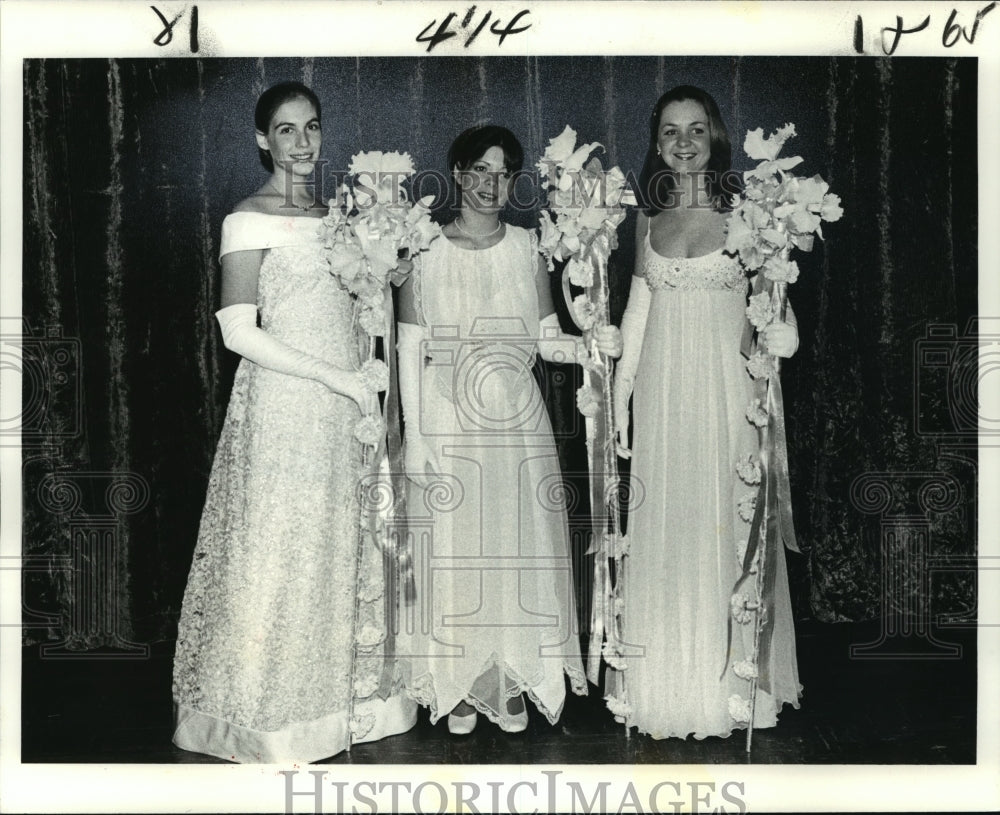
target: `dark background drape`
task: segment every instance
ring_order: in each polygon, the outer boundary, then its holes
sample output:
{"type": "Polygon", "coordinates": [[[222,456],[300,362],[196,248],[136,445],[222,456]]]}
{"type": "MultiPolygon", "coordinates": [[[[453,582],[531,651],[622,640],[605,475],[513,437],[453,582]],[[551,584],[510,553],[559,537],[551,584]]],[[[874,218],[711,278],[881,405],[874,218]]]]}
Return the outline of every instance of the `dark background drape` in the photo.
{"type": "MultiPolygon", "coordinates": [[[[65,642],[69,648],[132,647],[173,638],[209,473],[236,360],[222,345],[212,314],[219,306],[219,224],[235,203],[262,184],[251,117],[258,92],[278,80],[301,79],[323,100],[324,154],[340,170],[359,149],[408,150],[421,170],[445,171],[445,152],[454,134],[480,120],[504,123],[520,135],[530,167],[566,123],[606,147],[605,161],[637,174],[645,153],[648,115],[660,92],[680,83],[701,85],[716,97],[733,136],[737,169],[750,166],[740,149],[746,129],[795,123],[799,134],[784,151],[806,157],[797,174],[820,173],[844,201],[845,217],[823,228],[828,240],[800,258],[801,278],[790,290],[801,331],[801,351],[783,367],[795,520],[803,554],[789,561],[796,616],[822,622],[872,620],[890,605],[961,615],[974,605],[975,582],[967,569],[928,578],[923,568],[897,570],[883,542],[887,522],[918,530],[924,556],[962,563],[976,553],[975,392],[956,375],[955,359],[976,346],[963,335],[977,308],[976,62],[955,59],[534,57],[467,59],[30,60],[24,64],[23,393],[24,610],[26,642],[65,642]]],[[[579,484],[586,457],[573,408],[574,371],[545,370],[551,413],[570,482],[579,484]]],[[[613,319],[621,317],[632,269],[633,215],[620,229],[622,248],[612,257],[613,319]]],[[[515,223],[536,224],[535,213],[511,213],[515,223]]],[[[587,509],[575,501],[574,524],[587,509]]]]}

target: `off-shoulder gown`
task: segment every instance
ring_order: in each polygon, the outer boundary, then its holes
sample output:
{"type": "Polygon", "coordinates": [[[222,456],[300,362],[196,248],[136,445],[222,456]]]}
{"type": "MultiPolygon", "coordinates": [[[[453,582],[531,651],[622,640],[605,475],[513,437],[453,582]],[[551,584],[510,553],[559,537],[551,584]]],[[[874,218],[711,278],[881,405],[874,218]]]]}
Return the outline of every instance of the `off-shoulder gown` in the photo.
{"type": "MultiPolygon", "coordinates": [[[[398,692],[381,700],[375,690],[382,666],[383,608],[381,555],[367,541],[359,548],[361,454],[352,432],[361,415],[356,403],[317,382],[268,370],[244,358],[239,364],[212,470],[179,625],[172,683],[177,722],[173,742],[182,748],[240,762],[315,761],[346,749],[353,725],[355,741],[373,740],[408,729],[415,722],[415,705],[398,692]]],[[[248,249],[266,249],[260,272],[258,303],[262,328],[281,342],[346,369],[355,367],[358,357],[350,296],[330,273],[317,234],[319,219],[235,212],[223,224],[221,254],[248,249]]]]}

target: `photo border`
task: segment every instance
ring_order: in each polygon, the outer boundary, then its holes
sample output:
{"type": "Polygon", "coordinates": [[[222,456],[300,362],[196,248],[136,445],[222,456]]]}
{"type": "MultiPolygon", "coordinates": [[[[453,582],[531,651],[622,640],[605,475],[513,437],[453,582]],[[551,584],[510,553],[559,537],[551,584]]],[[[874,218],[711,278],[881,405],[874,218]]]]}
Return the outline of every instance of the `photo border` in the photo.
{"type": "MultiPolygon", "coordinates": [[[[465,49],[456,37],[428,52],[415,38],[432,21],[466,9],[471,3],[421,2],[241,2],[155,3],[165,13],[199,5],[200,57],[394,57],[566,55],[643,55],[878,56],[885,45],[880,31],[902,17],[908,26],[930,17],[928,28],[901,37],[894,56],[919,57],[976,56],[979,64],[979,315],[1000,315],[1000,210],[1000,8],[982,20],[973,43],[960,39],[949,48],[941,41],[952,9],[966,25],[989,3],[894,2],[609,2],[502,2],[478,4],[505,21],[527,8],[532,28],[499,44],[496,37],[482,37],[465,49]],[[293,37],[275,40],[275,20],[298,19],[293,37]]],[[[1000,570],[979,571],[979,621],[978,639],[978,764],[973,767],[904,765],[754,766],[748,765],[378,766],[377,782],[500,783],[509,792],[517,782],[545,783],[547,771],[589,786],[597,776],[622,793],[631,784],[647,793],[656,783],[742,783],[745,803],[754,811],[996,809],[1000,774],[1000,647],[1000,570]]],[[[373,765],[256,766],[200,765],[21,765],[20,760],[20,571],[8,565],[20,560],[20,448],[2,447],[0,459],[0,812],[281,811],[286,781],[281,771],[297,771],[296,782],[304,785],[310,771],[325,771],[328,779],[361,785],[373,780],[373,765]]],[[[0,302],[4,321],[20,319],[22,220],[22,59],[42,57],[191,58],[184,35],[163,47],[153,44],[161,27],[147,3],[78,0],[3,0],[0,4],[0,139],[0,302]]],[[[987,497],[1000,494],[1000,450],[984,443],[979,450],[979,557],[1000,556],[1000,503],[987,497]]],[[[2,415],[16,415],[20,405],[20,377],[3,370],[2,415]]],[[[1000,384],[995,376],[981,382],[982,415],[1000,416],[1000,384]]],[[[567,806],[566,798],[537,799],[535,807],[567,806]]],[[[313,800],[306,796],[295,799],[295,811],[313,811],[313,800]]],[[[327,806],[336,802],[334,787],[327,785],[327,806]]]]}

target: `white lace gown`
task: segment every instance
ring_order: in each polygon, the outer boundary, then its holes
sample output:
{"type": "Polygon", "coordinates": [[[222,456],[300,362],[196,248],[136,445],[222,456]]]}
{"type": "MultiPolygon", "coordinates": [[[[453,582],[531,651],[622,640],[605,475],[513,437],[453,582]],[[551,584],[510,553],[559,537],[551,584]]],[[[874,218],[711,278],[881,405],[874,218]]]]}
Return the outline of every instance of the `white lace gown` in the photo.
{"type": "MultiPolygon", "coordinates": [[[[196,547],[182,607],[174,665],[175,745],[187,749],[243,763],[308,762],[332,756],[348,747],[352,708],[356,741],[370,741],[407,730],[415,723],[416,704],[398,692],[383,700],[375,692],[382,665],[383,613],[382,561],[367,537],[359,548],[358,480],[361,473],[360,449],[352,434],[361,413],[354,402],[317,382],[274,372],[243,359],[238,368],[211,474],[196,547]]],[[[221,254],[246,249],[267,249],[260,272],[258,305],[263,329],[287,345],[350,369],[357,361],[357,342],[351,327],[351,298],[330,274],[317,233],[319,219],[236,212],[223,223],[221,254]]]]}
{"type": "Polygon", "coordinates": [[[500,725],[510,720],[505,700],[524,692],[551,723],[557,721],[564,703],[567,676],[575,693],[585,694],[565,505],[561,493],[561,473],[546,407],[532,373],[539,322],[535,276],[538,250],[532,233],[508,225],[502,241],[487,250],[463,250],[442,235],[420,259],[414,284],[422,322],[430,331],[421,383],[421,429],[432,441],[443,474],[427,491],[409,481],[408,508],[410,530],[415,537],[414,559],[418,599],[399,649],[407,648],[406,673],[410,694],[429,709],[433,723],[464,699],[500,725]]]}
{"type": "MultiPolygon", "coordinates": [[[[749,698],[750,681],[738,677],[731,666],[725,670],[731,592],[739,576],[750,525],[738,512],[738,502],[758,491],[737,476],[736,462],[757,450],[757,432],[744,415],[752,397],[752,382],[739,349],[744,325],[748,283],[740,263],[720,250],[695,258],[665,258],[652,250],[647,238],[642,260],[651,298],[633,397],[634,422],[632,476],[645,498],[629,512],[630,553],[626,561],[624,632],[632,654],[623,673],[628,705],[627,723],[656,738],[724,736],[745,725],[730,715],[730,697],[749,698]]],[[[784,550],[778,553],[774,631],[771,646],[772,693],[758,692],[754,728],[773,726],[783,702],[797,706],[800,694],[784,550]]],[[[746,659],[752,651],[752,626],[732,622],[732,664],[746,659]]]]}

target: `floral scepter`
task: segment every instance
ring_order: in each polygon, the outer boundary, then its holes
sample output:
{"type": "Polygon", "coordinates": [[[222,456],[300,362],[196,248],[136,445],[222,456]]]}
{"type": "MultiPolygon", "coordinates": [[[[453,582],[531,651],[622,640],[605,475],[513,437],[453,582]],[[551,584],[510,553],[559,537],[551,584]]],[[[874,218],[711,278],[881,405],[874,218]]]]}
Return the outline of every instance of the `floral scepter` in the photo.
{"type": "MultiPolygon", "coordinates": [[[[617,460],[614,432],[611,360],[596,350],[595,331],[610,324],[607,264],[611,251],[618,247],[617,228],[626,216],[625,204],[635,204],[635,198],[618,166],[606,171],[593,153],[603,146],[595,142],[576,147],[576,132],[568,125],[559,136],[551,141],[538,165],[541,178],[547,181],[547,208],[540,213],[541,236],[540,247],[552,271],[556,260],[566,262],[562,276],[563,294],[574,322],[582,332],[589,359],[584,365],[584,386],[577,392],[579,409],[586,418],[591,503],[593,518],[592,543],[588,553],[595,553],[594,598],[587,676],[597,683],[601,653],[613,667],[625,667],[621,652],[622,560],[626,544],[621,534],[617,460]],[[584,293],[572,298],[570,284],[583,288],[584,293]],[[613,560],[616,566],[613,581],[609,561],[613,560]]],[[[621,682],[620,672],[609,673],[609,682],[621,682]]]]}
{"type": "Polygon", "coordinates": [[[744,173],[745,187],[729,217],[726,250],[738,253],[745,268],[757,272],[747,311],[748,321],[741,350],[748,359],[746,368],[754,381],[754,397],[745,414],[758,431],[758,454],[737,464],[738,475],[747,485],[759,487],[740,502],[740,515],[751,524],[740,577],[734,588],[731,603],[730,638],[732,622],[754,625],[751,657],[731,666],[738,677],[750,681],[749,701],[735,695],[730,698],[730,712],[736,720],[747,722],[746,751],[750,751],[758,686],[770,692],[770,642],[773,631],[775,577],[780,545],[798,553],[792,519],[779,358],[769,353],[760,336],[773,322],[784,321],[787,307],[787,286],[797,280],[799,269],[790,255],[793,248],[811,252],[816,234],[822,239],[821,221],[836,222],[843,214],[838,196],[828,192],[828,184],[818,175],[808,178],[795,176],[788,171],[802,162],[800,156],[777,158],[785,141],[796,135],[794,124],[787,124],[765,139],[762,128],[747,132],[743,150],[760,164],[744,173]],[[744,591],[752,584],[750,597],[744,591]]]}
{"type": "Polygon", "coordinates": [[[339,187],[320,228],[331,272],[354,297],[354,318],[362,359],[359,373],[369,386],[386,391],[383,413],[362,417],[355,429],[355,437],[363,446],[363,462],[375,479],[391,479],[391,507],[370,500],[364,531],[382,548],[385,584],[386,662],[378,693],[384,699],[391,693],[392,675],[391,667],[397,616],[396,598],[401,580],[408,600],[414,595],[412,560],[407,548],[405,532],[397,529],[398,540],[392,541],[386,529],[392,520],[405,518],[405,501],[395,359],[395,328],[390,283],[400,284],[409,272],[400,268],[402,254],[408,259],[425,250],[441,231],[430,219],[430,206],[435,196],[426,196],[413,204],[402,183],[416,171],[408,153],[372,151],[353,155],[346,183],[339,187]],[[380,337],[387,362],[377,358],[377,344],[380,337]]]}

